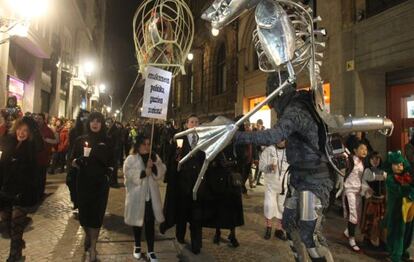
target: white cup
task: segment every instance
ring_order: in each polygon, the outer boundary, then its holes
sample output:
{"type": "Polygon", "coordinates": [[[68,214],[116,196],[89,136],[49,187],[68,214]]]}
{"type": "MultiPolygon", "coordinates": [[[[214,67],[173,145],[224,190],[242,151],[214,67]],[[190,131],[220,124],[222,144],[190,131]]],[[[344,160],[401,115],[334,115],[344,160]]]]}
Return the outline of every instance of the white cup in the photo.
{"type": "Polygon", "coordinates": [[[177,142],[177,146],[178,148],[182,148],[183,144],[183,139],[177,139],[176,142],[177,142]]]}
{"type": "Polygon", "coordinates": [[[89,157],[90,153],[92,148],[88,147],[84,147],[84,157],[89,157]]]}

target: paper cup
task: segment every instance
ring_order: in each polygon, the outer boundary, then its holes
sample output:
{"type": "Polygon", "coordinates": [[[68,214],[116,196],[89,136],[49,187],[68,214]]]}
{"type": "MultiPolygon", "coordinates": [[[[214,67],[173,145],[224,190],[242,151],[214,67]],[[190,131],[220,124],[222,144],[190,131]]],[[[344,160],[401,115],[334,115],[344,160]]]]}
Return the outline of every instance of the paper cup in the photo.
{"type": "Polygon", "coordinates": [[[92,148],[86,147],[84,147],[84,157],[89,157],[90,153],[92,148]]]}
{"type": "Polygon", "coordinates": [[[177,146],[178,148],[182,148],[183,144],[183,139],[177,139],[176,142],[177,142],[177,146]]]}

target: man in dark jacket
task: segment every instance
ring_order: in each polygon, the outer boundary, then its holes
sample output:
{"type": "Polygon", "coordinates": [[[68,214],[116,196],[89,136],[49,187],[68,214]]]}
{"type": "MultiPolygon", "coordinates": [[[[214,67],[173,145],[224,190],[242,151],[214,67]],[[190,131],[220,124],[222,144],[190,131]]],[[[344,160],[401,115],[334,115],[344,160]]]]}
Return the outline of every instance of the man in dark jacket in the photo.
{"type": "Polygon", "coordinates": [[[117,180],[118,168],[118,163],[120,151],[122,150],[121,143],[121,131],[117,126],[112,118],[107,118],[106,121],[106,125],[108,129],[108,130],[107,134],[110,140],[112,148],[113,148],[113,158],[114,168],[110,177],[110,187],[115,188],[119,188],[118,179],[117,180]]]}
{"type": "MultiPolygon", "coordinates": [[[[204,153],[198,153],[182,165],[178,172],[177,167],[178,161],[194,148],[197,143],[198,137],[192,134],[183,139],[182,148],[177,148],[176,157],[171,158],[173,163],[169,165],[167,173],[167,189],[166,198],[164,206],[164,210],[166,218],[166,222],[160,226],[160,231],[164,233],[166,229],[176,225],[176,237],[179,242],[184,244],[187,224],[190,223],[191,239],[191,247],[194,254],[200,253],[202,237],[202,208],[199,198],[193,201],[192,191],[195,184],[204,159],[204,153]]],[[[192,128],[198,126],[199,120],[197,116],[191,115],[186,121],[187,128],[192,128]]]]}
{"type": "MultiPolygon", "coordinates": [[[[322,209],[327,207],[329,203],[329,194],[333,187],[333,183],[330,178],[327,159],[320,149],[324,138],[319,135],[324,127],[323,123],[317,115],[313,103],[313,94],[307,90],[296,90],[296,85],[291,85],[272,101],[271,105],[278,115],[278,121],[274,128],[255,132],[238,132],[235,137],[235,144],[273,145],[285,140],[289,141],[286,149],[287,159],[290,166],[290,177],[289,192],[286,200],[282,223],[287,232],[296,259],[302,261],[307,254],[301,250],[301,242],[304,244],[312,261],[326,261],[327,250],[321,247],[319,241],[314,241],[320,237],[317,227],[322,215],[322,209]]],[[[289,75],[285,72],[281,72],[281,80],[276,72],[268,77],[267,87],[269,93],[279,86],[289,75]]]]}

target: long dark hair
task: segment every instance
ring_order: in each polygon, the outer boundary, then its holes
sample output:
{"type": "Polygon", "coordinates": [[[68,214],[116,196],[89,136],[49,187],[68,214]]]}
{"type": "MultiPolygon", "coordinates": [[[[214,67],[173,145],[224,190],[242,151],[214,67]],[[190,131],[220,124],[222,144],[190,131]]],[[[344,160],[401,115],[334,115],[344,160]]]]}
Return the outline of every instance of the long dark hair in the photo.
{"type": "Polygon", "coordinates": [[[90,114],[88,119],[86,128],[88,135],[96,136],[100,138],[100,139],[104,139],[106,137],[107,133],[107,131],[105,123],[105,119],[103,115],[101,113],[97,112],[94,112],[90,114]],[[97,133],[93,132],[90,128],[90,123],[94,120],[99,120],[97,121],[101,123],[101,128],[99,132],[97,133]]]}
{"type": "Polygon", "coordinates": [[[144,145],[145,140],[150,140],[150,138],[149,137],[144,135],[145,134],[139,134],[136,139],[136,142],[133,144],[130,154],[134,154],[134,155],[139,153],[139,148],[143,143],[144,145]]]}
{"type": "Polygon", "coordinates": [[[77,116],[73,129],[76,135],[76,137],[83,135],[85,132],[85,123],[84,118],[89,112],[85,110],[80,110],[77,116]]]}

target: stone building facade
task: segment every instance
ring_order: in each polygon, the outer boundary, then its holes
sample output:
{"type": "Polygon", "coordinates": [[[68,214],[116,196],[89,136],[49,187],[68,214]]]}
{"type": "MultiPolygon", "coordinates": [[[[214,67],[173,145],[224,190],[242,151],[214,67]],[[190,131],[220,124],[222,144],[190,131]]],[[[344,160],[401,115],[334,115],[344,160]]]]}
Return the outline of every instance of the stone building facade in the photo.
{"type": "MultiPolygon", "coordinates": [[[[317,26],[326,28],[328,35],[325,40],[326,44],[322,68],[322,76],[326,87],[331,113],[336,114],[362,116],[366,114],[371,115],[389,116],[397,126],[391,140],[373,132],[368,135],[375,149],[384,152],[388,149],[400,149],[409,139],[414,116],[408,114],[414,94],[414,14],[414,1],[400,0],[377,1],[373,0],[348,0],[332,1],[312,0],[307,2],[315,8],[315,15],[321,16],[323,20],[317,26]]],[[[203,121],[214,115],[224,115],[232,118],[236,115],[245,113],[265,96],[266,74],[258,71],[257,60],[251,36],[255,26],[253,11],[250,11],[228,26],[216,37],[211,36],[209,24],[197,18],[201,15],[196,13],[196,34],[194,46],[194,59],[187,66],[189,74],[176,78],[173,87],[173,104],[171,117],[182,122],[190,113],[197,113],[203,121]],[[220,87],[221,69],[224,73],[225,91],[220,87]],[[221,51],[224,45],[225,52],[221,51]]],[[[271,111],[266,109],[259,114],[271,121],[270,126],[277,120],[271,111]]],[[[304,75],[299,78],[299,86],[309,86],[304,75]]],[[[197,11],[204,10],[207,4],[203,4],[197,11]]]]}
{"type": "MultiPolygon", "coordinates": [[[[7,97],[13,95],[16,90],[13,84],[21,85],[19,96],[19,102],[24,112],[42,112],[65,117],[74,117],[81,106],[90,109],[93,104],[91,101],[98,99],[99,93],[93,84],[93,78],[88,83],[83,66],[86,59],[93,59],[98,69],[102,66],[102,61],[104,38],[105,1],[97,0],[69,0],[67,1],[50,1],[46,16],[30,21],[30,25],[27,37],[12,36],[10,40],[0,45],[0,104],[2,108],[5,104],[7,97]]],[[[0,5],[7,10],[6,1],[2,1],[0,5]]],[[[1,34],[2,39],[9,37],[5,34],[1,34]]],[[[99,75],[94,75],[94,79],[99,79],[99,75]]]]}

